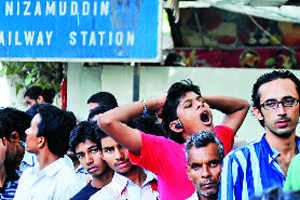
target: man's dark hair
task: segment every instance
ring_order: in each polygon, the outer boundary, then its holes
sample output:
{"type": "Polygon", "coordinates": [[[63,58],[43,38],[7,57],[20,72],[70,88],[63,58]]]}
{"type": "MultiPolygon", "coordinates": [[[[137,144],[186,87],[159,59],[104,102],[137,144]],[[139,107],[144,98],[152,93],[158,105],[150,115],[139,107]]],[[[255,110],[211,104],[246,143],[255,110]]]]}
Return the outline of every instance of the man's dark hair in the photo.
{"type": "Polygon", "coordinates": [[[212,131],[199,131],[191,136],[186,143],[186,149],[185,147],[186,153],[186,158],[188,163],[189,161],[189,151],[193,146],[197,148],[205,147],[209,144],[211,143],[215,143],[218,147],[218,152],[219,160],[222,161],[224,157],[225,153],[224,152],[224,148],[222,143],[212,131]]]}
{"type": "Polygon", "coordinates": [[[163,120],[163,127],[166,131],[168,135],[168,137],[176,142],[181,144],[184,143],[184,139],[182,135],[182,133],[177,133],[171,130],[169,127],[170,122],[174,121],[174,120],[178,119],[177,112],[177,108],[179,103],[179,99],[183,97],[187,92],[194,92],[199,95],[201,96],[200,88],[196,85],[193,84],[191,80],[187,79],[188,80],[182,80],[181,82],[177,82],[175,83],[169,88],[165,104],[164,103],[163,110],[161,116],[163,120]]]}
{"type": "Polygon", "coordinates": [[[100,105],[105,105],[114,107],[118,107],[118,104],[116,98],[111,93],[107,92],[99,92],[97,93],[92,95],[87,101],[88,105],[90,103],[98,103],[100,105]]]}
{"type": "Polygon", "coordinates": [[[45,102],[51,104],[53,103],[53,100],[56,94],[55,90],[53,89],[44,89],[42,95],[45,102]]]}
{"type": "Polygon", "coordinates": [[[48,103],[52,104],[56,93],[54,89],[44,89],[44,91],[41,87],[37,86],[33,86],[26,90],[24,97],[28,96],[30,99],[37,100],[39,96],[42,96],[45,102],[48,103]]]}
{"type": "Polygon", "coordinates": [[[24,97],[28,96],[30,98],[34,100],[37,100],[39,96],[42,96],[43,90],[41,87],[37,86],[33,86],[31,87],[25,91],[24,97]]]}
{"type": "Polygon", "coordinates": [[[41,104],[38,109],[37,113],[40,114],[41,121],[38,125],[38,137],[43,136],[47,141],[48,147],[51,152],[56,155],[62,157],[67,152],[68,148],[69,138],[71,130],[75,127],[76,123],[76,119],[73,113],[68,111],[63,110],[49,104],[41,104]]]}
{"type": "Polygon", "coordinates": [[[25,130],[30,127],[30,125],[32,117],[28,114],[22,111],[18,110],[14,108],[7,107],[0,110],[0,136],[1,138],[5,137],[9,142],[10,140],[10,134],[14,131],[18,132],[20,139],[20,140],[25,141],[26,137],[25,130]]]}
{"type": "Polygon", "coordinates": [[[88,116],[88,120],[91,121],[92,121],[93,117],[98,114],[103,113],[116,107],[112,105],[104,105],[102,104],[100,105],[95,108],[91,110],[88,116]]]}
{"type": "Polygon", "coordinates": [[[83,121],[76,125],[75,128],[71,131],[70,136],[69,146],[72,152],[73,151],[75,153],[76,148],[80,143],[84,143],[87,140],[89,140],[93,142],[97,145],[100,150],[101,148],[101,140],[102,138],[108,136],[97,126],[96,122],[87,121],[83,121]]]}
{"type": "MultiPolygon", "coordinates": [[[[287,70],[274,70],[274,71],[266,73],[260,76],[254,84],[253,86],[252,93],[251,97],[252,97],[253,106],[257,108],[261,111],[260,98],[259,89],[263,84],[279,79],[289,79],[294,82],[294,83],[299,96],[300,94],[300,80],[291,72],[287,70]]],[[[264,120],[259,120],[260,124],[264,127],[264,120]]]]}
{"type": "Polygon", "coordinates": [[[153,112],[147,112],[149,113],[139,115],[131,120],[127,125],[133,128],[139,129],[140,130],[146,133],[152,134],[158,136],[162,136],[166,137],[166,135],[165,131],[162,127],[162,126],[158,121],[156,114],[153,112]]]}

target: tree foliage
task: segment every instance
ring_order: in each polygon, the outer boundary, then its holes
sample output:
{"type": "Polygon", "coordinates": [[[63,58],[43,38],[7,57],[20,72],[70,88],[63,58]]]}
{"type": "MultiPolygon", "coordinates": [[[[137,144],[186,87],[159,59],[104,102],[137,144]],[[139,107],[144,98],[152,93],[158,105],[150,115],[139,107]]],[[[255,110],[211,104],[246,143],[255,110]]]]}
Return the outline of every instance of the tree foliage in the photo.
{"type": "Polygon", "coordinates": [[[64,68],[64,63],[46,62],[2,62],[2,69],[0,69],[0,73],[9,77],[17,77],[13,79],[13,81],[16,87],[16,91],[17,95],[21,87],[26,89],[32,86],[39,86],[44,89],[48,89],[53,88],[56,92],[60,92],[60,84],[65,75],[64,68]]]}

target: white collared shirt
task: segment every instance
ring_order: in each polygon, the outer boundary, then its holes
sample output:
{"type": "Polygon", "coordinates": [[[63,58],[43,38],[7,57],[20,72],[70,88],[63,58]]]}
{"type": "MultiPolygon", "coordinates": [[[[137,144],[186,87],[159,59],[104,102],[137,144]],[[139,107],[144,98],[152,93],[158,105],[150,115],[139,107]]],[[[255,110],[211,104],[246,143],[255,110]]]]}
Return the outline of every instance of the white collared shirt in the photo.
{"type": "Polygon", "coordinates": [[[194,194],[185,200],[199,200],[197,192],[196,191],[193,193],[194,194]]]}
{"type": "Polygon", "coordinates": [[[157,182],[156,175],[146,170],[144,170],[146,174],[146,178],[144,182],[141,187],[140,187],[132,182],[131,180],[124,176],[117,173],[114,173],[114,175],[111,182],[96,193],[90,197],[90,200],[145,200],[159,200],[159,194],[157,190],[157,182]]]}
{"type": "Polygon", "coordinates": [[[70,168],[68,163],[65,158],[60,158],[46,167],[40,171],[38,162],[34,167],[26,169],[20,178],[18,187],[15,195],[14,200],[49,200],[47,199],[56,200],[67,200],[74,195],[82,188],[82,184],[79,184],[79,180],[75,174],[75,171],[70,168]]]}

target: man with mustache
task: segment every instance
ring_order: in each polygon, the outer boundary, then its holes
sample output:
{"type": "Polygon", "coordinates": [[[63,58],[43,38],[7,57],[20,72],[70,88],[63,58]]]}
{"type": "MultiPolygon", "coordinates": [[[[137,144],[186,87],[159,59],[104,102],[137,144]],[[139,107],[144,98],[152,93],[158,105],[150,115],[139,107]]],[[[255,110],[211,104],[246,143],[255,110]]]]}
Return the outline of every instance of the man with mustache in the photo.
{"type": "Polygon", "coordinates": [[[128,149],[115,141],[112,137],[103,135],[101,137],[101,146],[102,150],[103,158],[112,169],[116,172],[113,177],[112,181],[92,196],[91,196],[90,200],[120,200],[124,199],[137,200],[158,200],[159,198],[157,187],[157,182],[156,177],[152,172],[147,171],[142,168],[132,164],[129,159],[128,154],[128,149]]]}
{"type": "Polygon", "coordinates": [[[233,143],[234,135],[241,125],[249,109],[249,104],[246,100],[231,97],[219,96],[203,97],[198,86],[194,85],[190,80],[184,80],[186,81],[176,82],[169,88],[167,96],[160,97],[160,98],[137,102],[119,107],[97,116],[98,125],[101,129],[115,138],[117,142],[125,146],[129,149],[130,161],[156,174],[158,178],[158,188],[161,200],[184,200],[193,194],[195,190],[192,183],[188,178],[186,172],[186,168],[187,162],[185,156],[184,143],[188,137],[201,130],[213,130],[224,146],[225,154],[230,151],[233,143]],[[163,109],[161,116],[163,120],[163,125],[168,132],[167,137],[169,138],[155,136],[155,133],[147,134],[140,130],[131,128],[124,123],[128,122],[138,115],[152,111],[160,112],[163,109]],[[221,125],[213,127],[211,108],[219,110],[224,113],[225,117],[221,125]]]}
{"type": "Polygon", "coordinates": [[[224,157],[224,148],[220,140],[216,137],[214,133],[210,131],[201,131],[191,136],[188,140],[186,144],[186,158],[188,163],[187,168],[187,173],[190,180],[192,180],[194,186],[196,190],[193,195],[186,200],[216,200],[217,198],[220,180],[221,168],[221,164],[224,157]]]}
{"type": "Polygon", "coordinates": [[[293,157],[299,152],[300,146],[300,140],[296,135],[296,129],[299,119],[299,105],[300,83],[299,79],[292,73],[286,70],[268,72],[259,77],[253,87],[252,93],[253,109],[253,113],[265,129],[265,133],[261,140],[249,144],[236,150],[224,158],[221,179],[219,199],[224,200],[247,200],[254,196],[257,196],[268,189],[276,187],[282,187],[286,179],[288,168],[293,157]]]}

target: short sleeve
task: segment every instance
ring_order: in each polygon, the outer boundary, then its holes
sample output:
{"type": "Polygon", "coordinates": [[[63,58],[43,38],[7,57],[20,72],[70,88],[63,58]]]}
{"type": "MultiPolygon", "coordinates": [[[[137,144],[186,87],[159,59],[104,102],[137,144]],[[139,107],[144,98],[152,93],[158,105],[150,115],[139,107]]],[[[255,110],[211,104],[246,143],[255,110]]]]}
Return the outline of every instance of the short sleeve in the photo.
{"type": "Polygon", "coordinates": [[[231,151],[234,141],[234,135],[235,135],[232,129],[226,126],[220,125],[214,127],[214,131],[216,135],[220,140],[223,144],[225,152],[225,156],[226,155],[231,151]]]}

